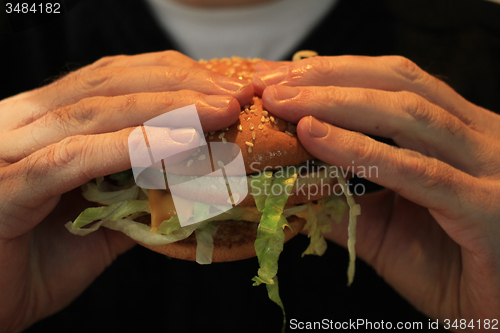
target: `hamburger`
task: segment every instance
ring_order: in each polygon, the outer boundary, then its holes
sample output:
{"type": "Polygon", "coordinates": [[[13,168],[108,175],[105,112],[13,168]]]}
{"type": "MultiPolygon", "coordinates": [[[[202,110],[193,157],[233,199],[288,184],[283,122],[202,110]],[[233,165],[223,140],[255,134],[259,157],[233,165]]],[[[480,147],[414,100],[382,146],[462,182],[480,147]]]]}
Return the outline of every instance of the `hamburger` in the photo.
{"type": "MultiPolygon", "coordinates": [[[[207,145],[231,143],[237,150],[222,157],[218,162],[219,166],[227,165],[235,155],[242,155],[245,174],[228,174],[227,177],[237,177],[239,183],[246,188],[248,195],[237,199],[232,193],[227,204],[231,207],[218,214],[209,214],[211,207],[218,207],[223,203],[211,187],[217,188],[217,181],[226,189],[224,180],[213,178],[214,185],[185,187],[183,192],[175,194],[196,203],[191,205],[191,216],[210,216],[197,223],[181,226],[173,195],[168,187],[164,190],[148,190],[137,186],[130,170],[98,179],[83,186],[83,195],[88,200],[98,203],[100,207],[92,207],[82,212],[74,222],[70,222],[65,226],[74,234],[85,235],[102,227],[122,231],[142,245],[152,250],[174,258],[196,261],[202,264],[232,261],[258,256],[260,268],[254,279],[256,285],[263,283],[267,284],[270,298],[282,306],[278,294],[271,291],[277,287],[277,262],[284,243],[303,230],[307,230],[311,241],[304,254],[323,254],[327,245],[321,234],[331,231],[332,220],[340,222],[349,205],[351,207],[348,245],[351,261],[348,274],[350,283],[354,274],[354,243],[355,217],[360,211],[347,191],[346,178],[338,168],[315,159],[301,144],[295,132],[296,127],[265,109],[259,96],[254,96],[252,103],[242,106],[239,118],[232,126],[215,132],[203,133],[207,145]],[[347,205],[340,197],[343,191],[347,196],[347,205]]],[[[228,76],[251,81],[258,59],[247,59],[232,57],[201,62],[206,68],[228,76]]],[[[168,173],[176,176],[182,182],[204,174],[193,161],[207,158],[198,147],[188,159],[168,168],[168,173]]]]}

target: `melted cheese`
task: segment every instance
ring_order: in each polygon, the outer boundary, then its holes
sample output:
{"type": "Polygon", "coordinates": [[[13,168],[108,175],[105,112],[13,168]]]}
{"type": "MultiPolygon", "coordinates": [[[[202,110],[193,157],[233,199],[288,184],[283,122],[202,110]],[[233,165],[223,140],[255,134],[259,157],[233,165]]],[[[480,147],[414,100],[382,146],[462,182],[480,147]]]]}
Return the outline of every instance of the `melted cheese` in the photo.
{"type": "Polygon", "coordinates": [[[171,194],[166,191],[162,190],[149,190],[149,202],[151,210],[151,227],[150,231],[156,233],[160,224],[165,220],[169,220],[173,216],[177,216],[177,214],[172,196],[171,194]]]}

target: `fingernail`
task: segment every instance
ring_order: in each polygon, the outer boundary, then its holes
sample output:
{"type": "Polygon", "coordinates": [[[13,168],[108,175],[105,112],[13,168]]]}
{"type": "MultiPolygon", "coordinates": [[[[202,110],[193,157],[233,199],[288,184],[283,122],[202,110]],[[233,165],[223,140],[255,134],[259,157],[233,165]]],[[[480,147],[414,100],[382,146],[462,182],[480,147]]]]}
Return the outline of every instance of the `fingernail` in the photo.
{"type": "Polygon", "coordinates": [[[207,104],[208,104],[216,108],[226,108],[230,102],[232,98],[227,96],[213,95],[205,95],[203,98],[207,104]]]}
{"type": "Polygon", "coordinates": [[[310,122],[309,131],[311,136],[315,138],[321,138],[325,137],[328,133],[329,132],[329,128],[325,123],[321,122],[314,118],[314,117],[310,116],[310,122]]]}
{"type": "Polygon", "coordinates": [[[176,142],[185,144],[190,143],[192,142],[194,138],[196,133],[195,129],[191,128],[178,128],[180,129],[175,129],[171,130],[169,134],[171,139],[176,142]]]}
{"type": "Polygon", "coordinates": [[[235,78],[225,77],[224,78],[223,76],[216,79],[216,84],[220,86],[221,88],[234,92],[241,90],[244,87],[249,84],[248,82],[236,79],[235,78]]]}
{"type": "Polygon", "coordinates": [[[300,91],[300,89],[295,87],[283,86],[276,86],[270,88],[274,89],[274,95],[276,100],[285,100],[290,99],[298,95],[300,91]]]}
{"type": "Polygon", "coordinates": [[[262,81],[266,86],[274,85],[283,82],[288,75],[288,67],[281,67],[273,70],[263,71],[262,71],[255,73],[255,77],[256,77],[262,81]]]}

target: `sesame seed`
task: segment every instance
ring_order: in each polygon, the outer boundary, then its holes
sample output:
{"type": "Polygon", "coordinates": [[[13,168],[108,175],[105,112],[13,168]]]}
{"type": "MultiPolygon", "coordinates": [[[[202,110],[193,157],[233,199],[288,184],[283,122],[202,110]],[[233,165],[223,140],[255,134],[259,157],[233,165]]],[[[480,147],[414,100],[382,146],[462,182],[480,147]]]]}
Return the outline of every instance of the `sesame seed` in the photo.
{"type": "Polygon", "coordinates": [[[250,130],[253,130],[254,128],[253,122],[252,124],[251,122],[249,126],[250,130]]]}
{"type": "Polygon", "coordinates": [[[198,160],[203,160],[207,157],[204,155],[205,154],[201,155],[198,157],[198,160]]]}
{"type": "Polygon", "coordinates": [[[237,129],[240,131],[244,130],[243,129],[241,124],[237,126],[237,129]]]}
{"type": "Polygon", "coordinates": [[[252,148],[250,147],[248,147],[248,153],[251,153],[252,152],[252,148]]]}
{"type": "Polygon", "coordinates": [[[241,115],[245,113],[244,111],[241,111],[240,114],[241,115]]]}
{"type": "Polygon", "coordinates": [[[274,122],[277,126],[278,123],[278,121],[277,117],[274,121],[274,122]]]}
{"type": "Polygon", "coordinates": [[[257,109],[255,105],[253,105],[249,107],[251,108],[249,109],[256,110],[257,109]]]}
{"type": "Polygon", "coordinates": [[[283,132],[288,135],[293,137],[293,134],[287,131],[283,132]]]}
{"type": "Polygon", "coordinates": [[[265,121],[266,123],[269,122],[269,118],[265,118],[265,121]]]}
{"type": "Polygon", "coordinates": [[[256,133],[254,132],[252,132],[252,139],[255,140],[256,138],[256,133]]]}
{"type": "Polygon", "coordinates": [[[263,124],[262,123],[258,125],[258,127],[261,131],[263,128],[263,124]]]}
{"type": "Polygon", "coordinates": [[[222,142],[225,143],[228,141],[224,138],[222,138],[222,142]]]}
{"type": "Polygon", "coordinates": [[[272,115],[270,118],[271,122],[273,122],[274,124],[275,120],[275,119],[272,115]]]}
{"type": "Polygon", "coordinates": [[[220,133],[218,137],[221,138],[223,138],[225,134],[225,132],[221,132],[223,133],[220,133]]]}
{"type": "Polygon", "coordinates": [[[219,167],[223,168],[224,167],[224,163],[223,162],[219,160],[218,163],[219,167]]]}
{"type": "Polygon", "coordinates": [[[188,161],[187,165],[188,167],[192,165],[193,164],[193,160],[192,159],[188,161]]]}
{"type": "Polygon", "coordinates": [[[229,127],[228,127],[224,130],[227,131],[229,130],[229,127]]]}
{"type": "Polygon", "coordinates": [[[262,111],[262,115],[267,117],[268,115],[268,111],[262,111]]]}
{"type": "Polygon", "coordinates": [[[247,115],[250,111],[249,109],[245,109],[244,111],[247,115]]]}
{"type": "Polygon", "coordinates": [[[253,143],[249,142],[245,142],[245,144],[251,147],[255,146],[254,145],[253,143]]]}
{"type": "Polygon", "coordinates": [[[263,115],[261,118],[261,122],[264,123],[265,123],[265,119],[266,119],[263,115]]]}

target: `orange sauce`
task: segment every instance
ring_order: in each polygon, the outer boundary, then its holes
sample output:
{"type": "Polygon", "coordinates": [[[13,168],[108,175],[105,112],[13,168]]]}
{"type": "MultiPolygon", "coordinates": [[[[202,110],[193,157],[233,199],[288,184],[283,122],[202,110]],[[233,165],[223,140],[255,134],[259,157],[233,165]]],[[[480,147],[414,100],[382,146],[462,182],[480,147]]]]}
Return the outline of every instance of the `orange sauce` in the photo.
{"type": "Polygon", "coordinates": [[[166,191],[162,190],[149,190],[149,202],[151,210],[151,232],[157,233],[159,225],[164,221],[169,219],[173,216],[177,216],[177,214],[172,196],[171,194],[166,191]]]}

